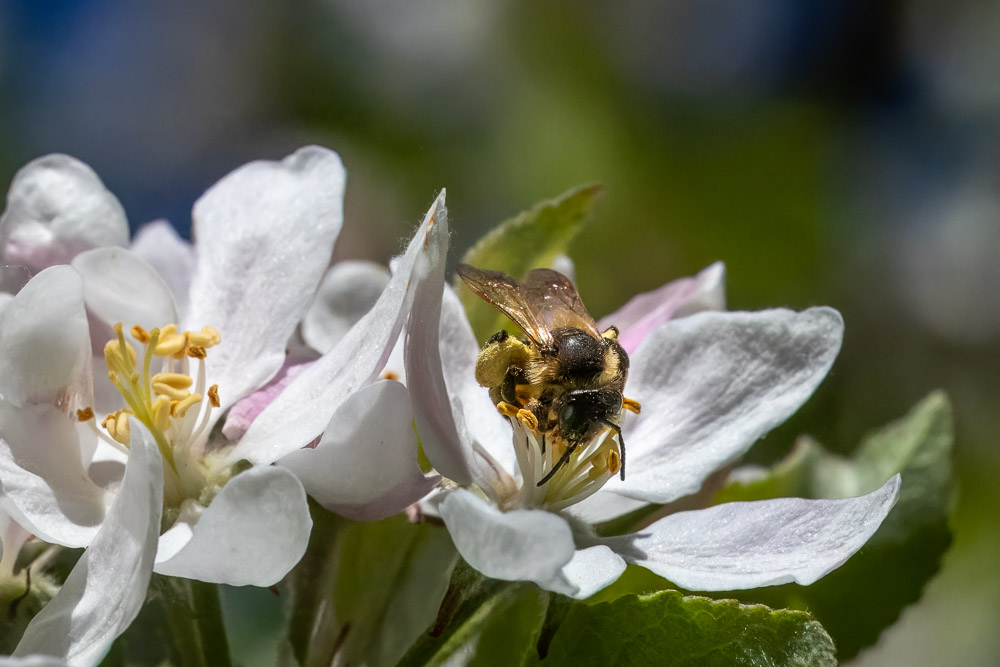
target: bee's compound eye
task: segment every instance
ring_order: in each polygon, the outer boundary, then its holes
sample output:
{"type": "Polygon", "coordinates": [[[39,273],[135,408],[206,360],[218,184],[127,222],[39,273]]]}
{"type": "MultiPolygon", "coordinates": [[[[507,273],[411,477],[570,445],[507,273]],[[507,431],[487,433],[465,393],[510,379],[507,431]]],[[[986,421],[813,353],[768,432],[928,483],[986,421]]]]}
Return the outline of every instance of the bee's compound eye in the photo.
{"type": "Polygon", "coordinates": [[[572,420],[574,416],[576,411],[574,406],[571,402],[564,407],[560,413],[560,421],[567,422],[572,420]]]}

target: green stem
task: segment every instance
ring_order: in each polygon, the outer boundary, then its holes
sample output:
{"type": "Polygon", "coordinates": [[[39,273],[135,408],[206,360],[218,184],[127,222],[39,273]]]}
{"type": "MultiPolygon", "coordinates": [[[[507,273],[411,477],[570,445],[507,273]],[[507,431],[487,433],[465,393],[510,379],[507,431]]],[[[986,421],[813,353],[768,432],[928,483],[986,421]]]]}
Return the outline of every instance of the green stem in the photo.
{"type": "Polygon", "coordinates": [[[231,663],[227,638],[220,605],[217,586],[194,580],[164,577],[162,583],[169,592],[165,595],[164,606],[174,645],[182,667],[229,667],[231,663]]]}
{"type": "Polygon", "coordinates": [[[310,499],[310,508],[313,521],[313,528],[306,554],[288,576],[293,598],[293,608],[289,626],[288,639],[298,664],[307,667],[321,664],[330,665],[344,627],[338,633],[332,613],[332,594],[337,568],[333,555],[334,536],[336,532],[336,517],[310,499]]]}

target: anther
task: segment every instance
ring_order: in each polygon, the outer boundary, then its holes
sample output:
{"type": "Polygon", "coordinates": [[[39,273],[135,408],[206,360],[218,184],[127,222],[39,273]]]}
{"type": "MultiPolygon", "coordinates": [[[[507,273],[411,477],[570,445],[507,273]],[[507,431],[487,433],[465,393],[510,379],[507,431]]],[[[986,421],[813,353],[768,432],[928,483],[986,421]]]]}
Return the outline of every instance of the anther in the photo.
{"type": "Polygon", "coordinates": [[[152,391],[158,396],[165,397],[170,400],[181,401],[187,398],[191,393],[185,389],[179,388],[167,383],[153,381],[152,384],[152,391]]]}
{"type": "Polygon", "coordinates": [[[640,403],[636,400],[623,397],[622,402],[622,407],[636,414],[640,414],[641,407],[640,403]]]}
{"type": "Polygon", "coordinates": [[[221,342],[221,336],[217,329],[211,326],[204,326],[200,332],[188,332],[187,334],[189,339],[192,344],[207,348],[217,345],[221,342]]]}
{"type": "Polygon", "coordinates": [[[133,337],[134,338],[141,343],[144,344],[148,343],[150,339],[150,334],[144,329],[140,325],[136,324],[131,328],[130,332],[133,337]]]}
{"type": "Polygon", "coordinates": [[[192,358],[200,359],[204,359],[207,355],[206,348],[202,346],[198,345],[189,345],[186,350],[186,355],[192,358]]]}
{"type": "Polygon", "coordinates": [[[517,411],[516,416],[519,421],[532,430],[537,430],[538,426],[538,419],[531,411],[522,408],[517,411]]]}
{"type": "Polygon", "coordinates": [[[188,389],[193,383],[193,379],[188,375],[181,373],[160,372],[151,377],[154,384],[162,384],[167,385],[176,389],[188,389]]]}
{"type": "Polygon", "coordinates": [[[78,422],[84,422],[88,421],[94,417],[94,411],[89,407],[83,409],[79,409],[76,411],[78,422]]]}
{"type": "Polygon", "coordinates": [[[171,408],[171,402],[166,396],[158,396],[153,402],[151,408],[152,421],[157,429],[162,432],[170,428],[171,408]]]}
{"type": "Polygon", "coordinates": [[[618,452],[612,449],[608,452],[607,461],[607,470],[611,475],[615,475],[621,469],[621,462],[618,452]]]}
{"type": "Polygon", "coordinates": [[[218,385],[214,384],[209,387],[208,394],[209,402],[212,407],[216,408],[220,407],[221,404],[218,391],[218,385]]]}
{"type": "Polygon", "coordinates": [[[177,417],[183,418],[190,407],[199,403],[202,399],[202,395],[196,393],[190,395],[184,399],[172,405],[172,414],[177,417]]]}
{"type": "Polygon", "coordinates": [[[399,377],[398,373],[390,370],[386,370],[382,375],[382,378],[387,380],[398,381],[399,377]]]}
{"type": "Polygon", "coordinates": [[[500,401],[496,406],[498,412],[502,415],[509,417],[513,417],[517,415],[519,410],[517,406],[511,404],[504,401],[500,401]]]}
{"type": "Polygon", "coordinates": [[[155,350],[155,355],[165,357],[174,355],[181,351],[185,348],[187,342],[185,336],[174,333],[170,334],[163,334],[155,350]]]}

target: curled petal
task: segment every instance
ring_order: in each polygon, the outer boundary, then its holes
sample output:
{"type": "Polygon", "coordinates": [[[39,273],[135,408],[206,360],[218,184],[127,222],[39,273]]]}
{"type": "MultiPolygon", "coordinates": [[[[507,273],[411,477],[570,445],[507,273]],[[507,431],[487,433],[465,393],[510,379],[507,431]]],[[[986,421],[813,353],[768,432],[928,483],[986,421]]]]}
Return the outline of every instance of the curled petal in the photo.
{"type": "Polygon", "coordinates": [[[643,404],[641,415],[627,418],[624,427],[629,466],[625,481],[610,480],[606,490],[648,502],[666,503],[698,490],[709,474],[743,454],[760,437],[789,417],[812,393],[825,376],[839,351],[844,324],[837,310],[821,307],[798,312],[780,309],[748,313],[702,313],[665,324],[646,339],[634,355],[625,394],[643,404]]]}
{"type": "Polygon", "coordinates": [[[278,582],[301,558],[305,551],[312,525],[305,492],[301,484],[290,471],[278,467],[265,466],[250,469],[237,475],[226,484],[204,512],[187,523],[180,521],[163,535],[155,566],[156,573],[215,583],[238,585],[270,586],[278,582]]]}
{"type": "Polygon", "coordinates": [[[598,545],[576,551],[569,563],[564,566],[561,573],[563,579],[567,586],[565,590],[559,590],[557,586],[549,588],[578,599],[586,599],[616,581],[626,569],[626,562],[607,545],[598,545]]]}
{"type": "Polygon", "coordinates": [[[413,411],[408,390],[396,381],[379,381],[356,392],[338,408],[317,447],[298,450],[281,459],[279,463],[293,471],[302,482],[307,492],[324,507],[344,516],[358,520],[376,520],[398,513],[427,494],[439,480],[438,476],[424,477],[417,463],[418,442],[413,427],[413,411]]]}
{"type": "MultiPolygon", "coordinates": [[[[308,444],[323,432],[337,408],[355,391],[376,379],[386,363],[409,313],[416,285],[434,268],[428,266],[428,248],[437,246],[439,236],[447,236],[443,190],[399,261],[387,287],[369,312],[329,351],[297,377],[253,422],[240,442],[230,451],[229,460],[234,462],[244,458],[256,464],[269,463],[308,444]]],[[[438,261],[444,261],[443,253],[434,253],[438,261]]]]}
{"type": "Polygon", "coordinates": [[[224,177],[198,200],[192,213],[198,265],[191,286],[189,311],[185,320],[185,329],[198,330],[207,324],[218,328],[223,344],[213,349],[207,364],[213,382],[218,383],[224,408],[266,383],[284,364],[286,343],[303,317],[329,261],[343,221],[344,169],[336,152],[310,145],[279,162],[261,161],[249,163],[224,177]]]}
{"type": "Polygon", "coordinates": [[[148,330],[178,321],[177,311],[170,289],[156,270],[133,253],[121,248],[98,248],[79,254],[71,264],[83,278],[85,305],[100,319],[110,326],[121,321],[127,329],[136,323],[148,330]]]}
{"type": "Polygon", "coordinates": [[[385,267],[366,261],[343,261],[335,264],[327,271],[302,322],[302,334],[306,343],[321,353],[330,350],[347,332],[357,322],[372,308],[389,281],[389,274],[385,267]]]}
{"type": "Polygon", "coordinates": [[[3,256],[8,264],[26,266],[32,274],[57,264],[66,264],[79,252],[98,246],[124,246],[128,244],[129,232],[124,210],[116,198],[107,189],[89,166],[67,155],[53,154],[32,161],[16,173],[7,196],[7,206],[0,219],[0,237],[3,243],[3,256]]]}
{"type": "Polygon", "coordinates": [[[467,490],[461,489],[448,494],[440,507],[440,513],[460,554],[473,567],[491,578],[512,581],[534,581],[544,588],[565,590],[567,583],[562,577],[562,570],[573,558],[576,552],[570,525],[558,515],[542,510],[515,510],[503,512],[467,490]]]}
{"type": "Polygon", "coordinates": [[[792,582],[808,585],[845,563],[875,532],[898,498],[901,478],[897,475],[876,491],[861,497],[836,500],[811,500],[795,498],[729,503],[700,510],[676,513],[660,520],[637,533],[602,540],[629,561],[647,568],[686,589],[708,591],[746,589],[792,582]]]}
{"type": "Polygon", "coordinates": [[[162,505],[163,472],[161,458],[153,439],[142,425],[132,417],[131,422],[132,444],[128,464],[117,496],[100,530],[89,547],[74,567],[60,591],[29,624],[13,655],[20,656],[39,654],[64,658],[71,664],[97,664],[117,637],[131,624],[144,603],[156,550],[162,505]]]}

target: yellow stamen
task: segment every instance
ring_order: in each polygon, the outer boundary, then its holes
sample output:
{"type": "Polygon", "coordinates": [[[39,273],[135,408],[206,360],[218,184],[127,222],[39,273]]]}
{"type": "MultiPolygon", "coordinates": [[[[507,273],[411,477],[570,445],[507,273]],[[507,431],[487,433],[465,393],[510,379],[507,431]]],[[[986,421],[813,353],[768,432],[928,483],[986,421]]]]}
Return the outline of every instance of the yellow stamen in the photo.
{"type": "Polygon", "coordinates": [[[218,384],[214,384],[209,387],[208,394],[209,402],[212,407],[216,408],[220,407],[221,404],[218,391],[218,384]]]}
{"type": "Polygon", "coordinates": [[[87,408],[77,410],[77,418],[79,422],[85,422],[90,420],[94,418],[94,411],[89,407],[85,407],[87,408]]]}
{"type": "Polygon", "coordinates": [[[636,414],[640,414],[641,407],[640,403],[636,400],[623,397],[622,403],[622,407],[636,414]]]}
{"type": "Polygon", "coordinates": [[[206,348],[202,346],[192,345],[187,348],[186,352],[187,356],[198,359],[204,359],[207,355],[206,348]]]}
{"type": "Polygon", "coordinates": [[[202,395],[196,393],[190,395],[184,399],[172,405],[172,412],[174,416],[183,418],[190,407],[199,403],[202,399],[202,395]]]}
{"type": "Polygon", "coordinates": [[[383,373],[382,378],[388,380],[396,381],[399,380],[399,375],[395,371],[388,370],[383,373]]]}
{"type": "Polygon", "coordinates": [[[221,336],[217,329],[211,326],[204,326],[200,332],[188,332],[187,334],[190,341],[193,345],[209,348],[219,344],[221,341],[221,336]]]}
{"type": "Polygon", "coordinates": [[[186,346],[187,342],[186,336],[174,333],[168,334],[161,332],[161,336],[160,341],[155,350],[155,354],[162,357],[171,356],[183,351],[186,346]]]}
{"type": "Polygon", "coordinates": [[[193,380],[190,376],[180,373],[161,372],[154,375],[152,378],[152,384],[164,384],[176,389],[186,389],[192,386],[193,380]]]}
{"type": "Polygon", "coordinates": [[[538,419],[531,411],[524,409],[519,409],[516,414],[517,419],[523,423],[526,426],[532,430],[537,430],[538,426],[538,419]]]}
{"type": "Polygon", "coordinates": [[[513,417],[517,415],[519,410],[517,406],[511,404],[504,401],[500,401],[496,407],[498,412],[502,415],[509,417],[513,417]]]}
{"type": "Polygon", "coordinates": [[[621,461],[618,452],[613,449],[608,452],[607,463],[607,469],[610,474],[613,475],[617,474],[621,467],[621,461]]]}
{"type": "Polygon", "coordinates": [[[171,408],[171,401],[166,397],[162,396],[158,396],[153,402],[151,409],[151,414],[153,422],[156,428],[161,431],[165,431],[170,428],[171,408]]]}
{"type": "Polygon", "coordinates": [[[150,334],[144,329],[139,325],[134,325],[130,331],[132,336],[138,341],[143,344],[149,343],[150,338],[150,334]]]}

